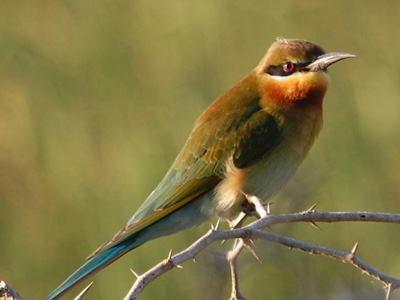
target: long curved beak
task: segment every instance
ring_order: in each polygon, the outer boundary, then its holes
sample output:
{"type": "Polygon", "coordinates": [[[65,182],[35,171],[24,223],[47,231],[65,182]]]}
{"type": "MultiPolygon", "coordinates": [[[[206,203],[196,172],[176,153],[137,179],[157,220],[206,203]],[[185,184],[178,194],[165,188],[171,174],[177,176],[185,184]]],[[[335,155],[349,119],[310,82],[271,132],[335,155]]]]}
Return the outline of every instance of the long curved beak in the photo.
{"type": "Polygon", "coordinates": [[[353,58],[357,57],[356,55],[342,52],[331,52],[318,56],[315,60],[305,67],[307,71],[316,72],[322,70],[324,70],[329,66],[341,60],[349,58],[353,58]]]}

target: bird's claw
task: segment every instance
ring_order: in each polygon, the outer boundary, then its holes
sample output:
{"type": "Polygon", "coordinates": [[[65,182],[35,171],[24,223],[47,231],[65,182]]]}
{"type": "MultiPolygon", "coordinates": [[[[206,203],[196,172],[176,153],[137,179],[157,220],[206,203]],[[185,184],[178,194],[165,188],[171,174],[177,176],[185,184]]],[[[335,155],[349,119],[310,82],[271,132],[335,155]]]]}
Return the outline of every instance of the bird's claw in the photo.
{"type": "MultiPolygon", "coordinates": [[[[268,213],[265,208],[264,205],[264,204],[259,197],[253,195],[249,195],[245,194],[244,195],[248,201],[248,202],[254,206],[254,208],[257,218],[263,218],[267,217],[268,213]]],[[[269,212],[269,204],[267,207],[267,208],[269,212]]]]}

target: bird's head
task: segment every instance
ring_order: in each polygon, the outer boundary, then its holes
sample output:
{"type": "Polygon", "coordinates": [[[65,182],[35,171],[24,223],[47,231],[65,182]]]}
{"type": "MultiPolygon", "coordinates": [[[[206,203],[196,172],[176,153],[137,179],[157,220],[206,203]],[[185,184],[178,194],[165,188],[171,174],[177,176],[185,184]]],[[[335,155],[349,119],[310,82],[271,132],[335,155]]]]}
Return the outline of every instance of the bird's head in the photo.
{"type": "Polygon", "coordinates": [[[299,104],[308,104],[321,105],[323,97],[329,85],[329,78],[326,72],[327,67],[338,61],[348,58],[355,57],[355,55],[341,52],[335,52],[325,53],[323,49],[319,46],[306,40],[292,39],[284,39],[280,38],[276,42],[272,44],[267,53],[255,70],[258,74],[260,79],[260,92],[263,96],[266,105],[274,105],[281,108],[290,108],[299,104]]]}

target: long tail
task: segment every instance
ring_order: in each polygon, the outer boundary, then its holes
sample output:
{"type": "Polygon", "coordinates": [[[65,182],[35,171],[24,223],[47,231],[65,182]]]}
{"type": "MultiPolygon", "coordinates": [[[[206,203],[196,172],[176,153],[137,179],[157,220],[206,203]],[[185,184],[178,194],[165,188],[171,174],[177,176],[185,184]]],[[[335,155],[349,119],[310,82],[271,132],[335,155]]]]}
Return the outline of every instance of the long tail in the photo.
{"type": "Polygon", "coordinates": [[[132,235],[108,248],[104,248],[97,252],[83,265],[69,277],[44,300],[53,300],[58,298],[83,280],[104,268],[123,255],[131,250],[136,248],[148,241],[163,236],[172,234],[185,229],[197,226],[206,221],[212,216],[212,209],[204,209],[204,207],[211,207],[211,198],[204,194],[204,197],[200,197],[195,201],[188,203],[177,210],[145,228],[136,232],[132,232],[132,235]]]}
{"type": "Polygon", "coordinates": [[[138,245],[134,245],[131,237],[130,239],[124,242],[102,252],[91,258],[77,270],[69,277],[56,289],[44,300],[53,300],[58,298],[83,280],[101,270],[110,264],[124,254],[129,251],[139,246],[141,243],[138,245]]]}

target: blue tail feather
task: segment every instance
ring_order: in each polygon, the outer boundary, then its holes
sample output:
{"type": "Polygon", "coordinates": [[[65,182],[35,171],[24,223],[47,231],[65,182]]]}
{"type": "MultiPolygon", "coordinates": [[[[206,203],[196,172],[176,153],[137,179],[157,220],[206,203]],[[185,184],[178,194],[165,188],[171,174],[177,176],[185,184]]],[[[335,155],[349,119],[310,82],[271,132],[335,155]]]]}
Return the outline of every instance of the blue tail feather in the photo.
{"type": "Polygon", "coordinates": [[[139,231],[134,233],[128,238],[108,248],[102,250],[92,257],[69,277],[44,300],[54,300],[60,297],[65,293],[83,280],[99,271],[129,251],[140,246],[150,240],[163,236],[172,234],[181,230],[197,226],[206,221],[213,215],[213,209],[204,209],[210,207],[211,198],[206,194],[183,206],[177,210],[145,228],[139,231]]]}
{"type": "Polygon", "coordinates": [[[44,300],[53,300],[58,298],[70,289],[80,282],[85,279],[89,276],[99,271],[108,265],[127,252],[133,249],[131,243],[122,243],[102,252],[95,256],[90,259],[77,270],[69,277],[55,290],[44,300]]]}

